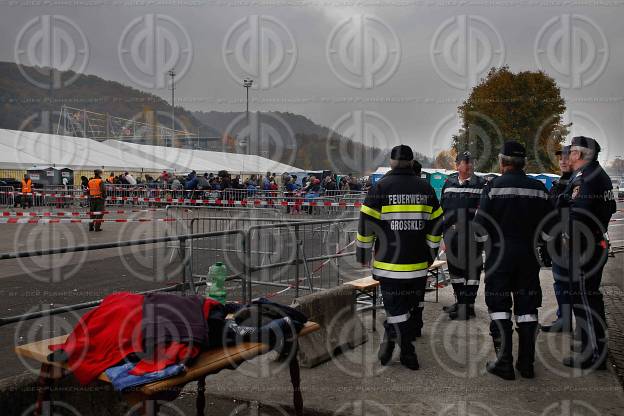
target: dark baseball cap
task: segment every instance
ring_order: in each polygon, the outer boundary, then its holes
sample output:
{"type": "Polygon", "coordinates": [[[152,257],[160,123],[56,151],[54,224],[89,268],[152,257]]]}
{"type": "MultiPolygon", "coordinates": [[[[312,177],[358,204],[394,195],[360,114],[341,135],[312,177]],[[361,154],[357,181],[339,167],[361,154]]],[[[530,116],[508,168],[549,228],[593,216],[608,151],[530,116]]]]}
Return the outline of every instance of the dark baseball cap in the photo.
{"type": "Polygon", "coordinates": [[[403,144],[396,146],[392,149],[391,154],[391,159],[396,160],[413,161],[414,157],[411,147],[403,144]]]}
{"type": "Polygon", "coordinates": [[[567,156],[569,155],[571,146],[569,145],[565,146],[563,146],[561,150],[556,151],[555,154],[557,156],[567,156]]]}
{"type": "Polygon", "coordinates": [[[601,147],[595,139],[589,137],[583,136],[577,136],[572,138],[571,146],[571,150],[578,150],[576,148],[583,148],[594,151],[596,155],[601,151],[601,147]]]}
{"type": "Polygon", "coordinates": [[[522,144],[517,141],[512,140],[504,143],[500,150],[500,154],[504,156],[513,157],[517,157],[522,158],[526,157],[526,149],[522,144]]]}
{"type": "Polygon", "coordinates": [[[462,161],[468,161],[472,160],[472,156],[470,152],[468,151],[463,151],[465,152],[460,152],[456,157],[455,162],[458,163],[462,161]]]}

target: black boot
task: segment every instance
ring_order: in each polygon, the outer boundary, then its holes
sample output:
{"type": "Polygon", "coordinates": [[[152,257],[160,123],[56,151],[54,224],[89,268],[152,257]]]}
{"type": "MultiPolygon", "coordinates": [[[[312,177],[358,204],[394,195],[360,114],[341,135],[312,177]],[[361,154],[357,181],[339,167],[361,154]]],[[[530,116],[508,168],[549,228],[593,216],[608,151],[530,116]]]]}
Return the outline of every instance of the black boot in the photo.
{"type": "Polygon", "coordinates": [[[541,326],[541,330],[544,332],[558,333],[561,332],[572,332],[572,326],[570,320],[565,320],[559,317],[557,320],[551,323],[551,325],[547,325],[541,326]]]}
{"type": "Polygon", "coordinates": [[[402,342],[401,344],[400,361],[402,365],[409,369],[414,370],[418,370],[419,366],[418,359],[412,342],[402,342]]]}
{"type": "Polygon", "coordinates": [[[535,344],[537,336],[537,323],[530,322],[532,323],[519,323],[517,330],[519,338],[519,342],[518,359],[515,366],[519,371],[523,378],[534,378],[534,368],[535,344]]]}
{"type": "Polygon", "coordinates": [[[444,306],[442,309],[443,311],[448,313],[453,312],[455,312],[457,309],[458,305],[459,304],[455,303],[449,306],[444,306]]]}
{"type": "MultiPolygon", "coordinates": [[[[486,368],[488,372],[506,380],[515,380],[515,374],[513,365],[512,342],[512,330],[513,332],[511,321],[505,320],[504,325],[500,325],[502,328],[497,331],[499,333],[492,333],[492,338],[497,356],[497,360],[494,362],[488,362],[486,368]]],[[[496,322],[501,322],[502,320],[497,321],[492,321],[492,325],[496,325],[496,322]]]]}
{"type": "Polygon", "coordinates": [[[459,304],[455,311],[449,313],[449,318],[452,320],[468,320],[471,318],[476,316],[474,312],[474,306],[465,304],[459,304]]]}

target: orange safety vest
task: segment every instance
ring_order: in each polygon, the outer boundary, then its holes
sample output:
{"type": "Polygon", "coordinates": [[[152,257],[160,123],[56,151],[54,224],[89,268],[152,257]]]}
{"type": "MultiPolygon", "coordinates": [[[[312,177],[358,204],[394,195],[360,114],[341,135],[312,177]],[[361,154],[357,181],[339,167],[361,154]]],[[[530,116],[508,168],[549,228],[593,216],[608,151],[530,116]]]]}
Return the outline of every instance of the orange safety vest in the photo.
{"type": "Polygon", "coordinates": [[[114,176],[110,176],[107,178],[107,182],[112,184],[113,182],[114,184],[114,176]]]}
{"type": "Polygon", "coordinates": [[[101,188],[102,180],[101,178],[93,178],[88,181],[88,186],[89,196],[92,197],[97,198],[102,197],[102,192],[101,188]]]}
{"type": "Polygon", "coordinates": [[[26,181],[22,179],[21,183],[22,187],[22,193],[31,193],[32,191],[32,181],[33,180],[29,179],[26,181]]]}

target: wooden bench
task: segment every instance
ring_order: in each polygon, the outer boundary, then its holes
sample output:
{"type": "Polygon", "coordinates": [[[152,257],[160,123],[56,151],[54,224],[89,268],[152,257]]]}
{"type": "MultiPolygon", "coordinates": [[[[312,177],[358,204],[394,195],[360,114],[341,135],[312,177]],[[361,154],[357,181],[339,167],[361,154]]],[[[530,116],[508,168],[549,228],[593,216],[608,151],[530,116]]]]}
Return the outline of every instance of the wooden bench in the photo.
{"type": "MultiPolygon", "coordinates": [[[[358,294],[364,294],[372,298],[372,330],[376,332],[376,319],[378,291],[380,283],[371,276],[366,277],[347,282],[344,284],[354,287],[358,294]]],[[[439,296],[438,292],[439,286],[439,274],[443,267],[447,265],[447,262],[442,260],[435,260],[430,266],[428,270],[429,274],[427,277],[428,279],[430,274],[435,278],[436,304],[439,300],[439,296]]]]}
{"type": "MultiPolygon", "coordinates": [[[[198,382],[196,402],[196,409],[197,415],[204,416],[206,379],[207,375],[215,374],[224,369],[232,369],[244,362],[269,351],[269,345],[261,343],[247,342],[231,346],[211,349],[203,352],[198,356],[183,374],[137,387],[123,394],[124,398],[133,406],[140,405],[142,415],[155,416],[158,412],[158,400],[171,401],[175,399],[181,390],[186,384],[194,381],[198,382]]],[[[52,338],[15,347],[15,352],[19,356],[41,362],[41,367],[38,382],[38,392],[34,415],[40,416],[44,408],[51,409],[52,405],[50,391],[54,380],[59,379],[70,373],[67,364],[47,361],[47,357],[50,353],[49,346],[62,343],[66,340],[67,335],[52,338]]],[[[303,401],[300,389],[300,371],[297,356],[298,343],[294,340],[289,364],[291,381],[293,386],[293,403],[296,415],[303,415],[303,401]]],[[[319,325],[313,322],[308,322],[300,332],[299,337],[307,335],[320,329],[319,325]]],[[[102,373],[97,379],[110,383],[106,374],[102,373]]]]}

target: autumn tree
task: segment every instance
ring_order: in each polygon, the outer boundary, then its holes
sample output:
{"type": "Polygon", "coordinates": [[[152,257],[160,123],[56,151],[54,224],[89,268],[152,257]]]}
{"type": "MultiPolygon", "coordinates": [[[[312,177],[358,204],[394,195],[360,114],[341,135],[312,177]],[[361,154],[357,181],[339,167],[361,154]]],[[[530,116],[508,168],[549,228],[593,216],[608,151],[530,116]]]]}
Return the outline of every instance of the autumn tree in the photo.
{"type": "Polygon", "coordinates": [[[565,102],[555,81],[543,72],[533,72],[529,71],[512,73],[506,65],[500,68],[492,68],[485,79],[475,86],[468,97],[458,109],[462,122],[461,130],[453,137],[453,149],[458,153],[469,149],[475,158],[475,170],[492,171],[496,169],[499,150],[503,142],[509,140],[517,140],[525,145],[527,152],[527,170],[538,172],[553,172],[557,170],[555,151],[559,150],[569,131],[569,125],[562,124],[562,116],[566,109],[565,102]]]}
{"type": "Polygon", "coordinates": [[[434,167],[438,169],[442,169],[455,170],[455,159],[457,154],[453,148],[449,150],[444,150],[438,153],[435,159],[434,167]]]}

